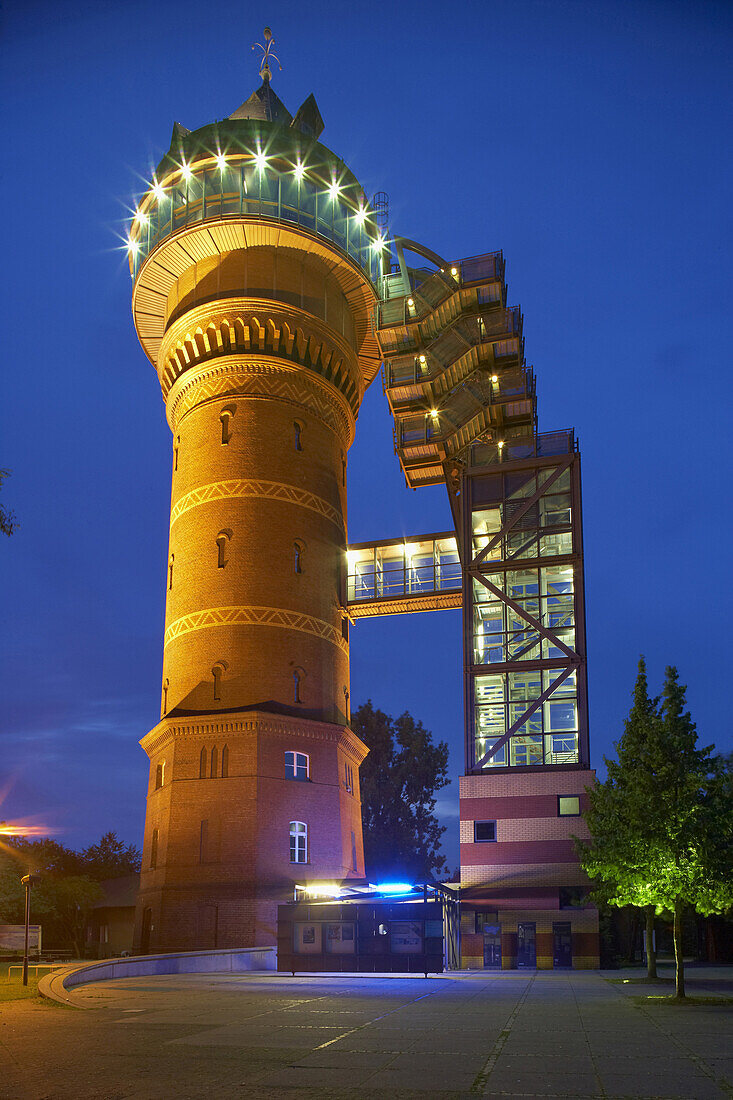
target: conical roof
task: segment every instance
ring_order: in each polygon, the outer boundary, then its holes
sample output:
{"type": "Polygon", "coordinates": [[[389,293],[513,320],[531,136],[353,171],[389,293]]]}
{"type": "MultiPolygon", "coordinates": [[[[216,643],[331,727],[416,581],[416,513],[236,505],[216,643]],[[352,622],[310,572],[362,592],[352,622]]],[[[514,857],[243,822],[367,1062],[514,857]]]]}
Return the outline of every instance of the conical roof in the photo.
{"type": "Polygon", "coordinates": [[[269,80],[265,79],[260,87],[235,111],[228,117],[232,119],[256,119],[288,126],[292,121],[292,116],[279,98],[272,89],[269,80]]]}

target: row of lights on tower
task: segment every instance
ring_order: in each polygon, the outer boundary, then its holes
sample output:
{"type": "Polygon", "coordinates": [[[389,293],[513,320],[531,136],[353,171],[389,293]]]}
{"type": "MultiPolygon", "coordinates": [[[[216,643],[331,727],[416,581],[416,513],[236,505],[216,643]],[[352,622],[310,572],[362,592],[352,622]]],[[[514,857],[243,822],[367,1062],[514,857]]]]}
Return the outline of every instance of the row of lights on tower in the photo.
{"type": "MultiPolygon", "coordinates": [[[[166,199],[166,190],[154,175],[150,191],[159,204],[166,199]]],[[[264,172],[267,167],[269,157],[259,149],[254,155],[254,165],[259,173],[264,172]]],[[[342,193],[342,188],[334,177],[325,192],[332,201],[336,201],[342,193]]],[[[145,227],[149,222],[149,216],[138,208],[133,218],[132,229],[136,226],[145,227]]],[[[293,169],[293,176],[299,184],[306,175],[306,166],[298,159],[293,169]]],[[[354,215],[354,222],[361,227],[366,221],[369,214],[362,203],[354,215]]],[[[224,153],[218,152],[215,157],[216,166],[222,174],[228,166],[228,158],[224,153]]],[[[180,170],[183,181],[188,183],[194,173],[190,164],[182,163],[180,170]]],[[[384,248],[386,241],[379,233],[371,245],[373,251],[378,252],[384,248]]],[[[139,243],[130,236],[127,243],[128,251],[134,255],[139,251],[139,243]]]]}

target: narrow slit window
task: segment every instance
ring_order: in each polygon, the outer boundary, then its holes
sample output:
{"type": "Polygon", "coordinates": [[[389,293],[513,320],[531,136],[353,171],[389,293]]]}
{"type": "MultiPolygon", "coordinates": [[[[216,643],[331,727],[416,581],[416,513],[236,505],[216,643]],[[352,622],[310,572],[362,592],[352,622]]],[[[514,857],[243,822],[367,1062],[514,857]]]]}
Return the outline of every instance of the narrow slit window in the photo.
{"type": "Polygon", "coordinates": [[[169,679],[167,677],[163,683],[163,704],[162,709],[164,717],[167,714],[168,704],[169,679]]]}
{"type": "Polygon", "coordinates": [[[234,414],[234,409],[223,409],[220,415],[221,429],[221,445],[228,445],[231,439],[233,434],[231,426],[231,421],[234,414]]]}
{"type": "Polygon", "coordinates": [[[300,575],[303,571],[303,544],[297,541],[293,545],[294,559],[294,572],[300,575]]]}
{"type": "Polygon", "coordinates": [[[161,762],[156,765],[155,778],[155,789],[157,790],[162,788],[164,784],[165,763],[161,762]]]}
{"type": "Polygon", "coordinates": [[[301,676],[298,670],[293,671],[293,680],[294,684],[293,693],[293,699],[295,703],[302,703],[301,692],[301,676]]]}
{"type": "Polygon", "coordinates": [[[222,531],[216,536],[217,554],[217,567],[221,569],[225,567],[229,559],[228,550],[228,545],[231,535],[226,531],[222,531]]]}
{"type": "Polygon", "coordinates": [[[178,435],[175,440],[173,449],[174,451],[174,471],[178,470],[179,453],[180,443],[180,435],[178,435]]]}
{"type": "Polygon", "coordinates": [[[215,746],[211,748],[210,765],[210,774],[213,779],[217,776],[218,766],[218,751],[215,746]]]}
{"type": "Polygon", "coordinates": [[[229,774],[229,753],[228,746],[226,745],[222,747],[221,762],[221,778],[227,778],[229,774]]]}
{"type": "Polygon", "coordinates": [[[293,425],[294,431],[294,449],[297,451],[303,451],[302,441],[303,425],[298,421],[294,421],[293,425]]]}
{"type": "Polygon", "coordinates": [[[176,557],[172,552],[169,559],[168,567],[169,577],[169,590],[173,590],[174,563],[176,557]]]}
{"type": "Polygon", "coordinates": [[[150,868],[154,870],[157,866],[158,854],[159,830],[156,827],[152,832],[151,840],[150,859],[150,868]]]}
{"type": "Polygon", "coordinates": [[[221,685],[223,672],[224,670],[223,665],[217,664],[212,669],[214,701],[221,701],[221,685]]]}

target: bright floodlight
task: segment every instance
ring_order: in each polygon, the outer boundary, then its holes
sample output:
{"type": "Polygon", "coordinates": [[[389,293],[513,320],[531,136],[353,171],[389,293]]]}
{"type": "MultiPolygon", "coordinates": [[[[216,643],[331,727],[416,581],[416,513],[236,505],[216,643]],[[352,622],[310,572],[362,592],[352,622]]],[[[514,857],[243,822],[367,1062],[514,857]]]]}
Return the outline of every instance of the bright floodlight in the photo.
{"type": "Polygon", "coordinates": [[[361,205],[355,215],[355,220],[358,225],[363,225],[366,218],[366,209],[361,205]]]}
{"type": "Polygon", "coordinates": [[[140,211],[136,211],[134,221],[143,226],[148,224],[149,219],[147,214],[140,211]]]}
{"type": "Polygon", "coordinates": [[[434,408],[430,410],[430,414],[433,419],[437,419],[438,417],[438,410],[434,408]]]}
{"type": "Polygon", "coordinates": [[[255,154],[254,160],[256,167],[260,173],[265,169],[267,162],[267,158],[263,152],[259,151],[255,154]]]}
{"type": "Polygon", "coordinates": [[[410,307],[414,307],[414,302],[413,298],[409,297],[407,301],[407,305],[410,307]]]}
{"type": "Polygon", "coordinates": [[[165,191],[157,180],[153,184],[153,193],[156,199],[160,204],[165,198],[165,191]]]}
{"type": "Polygon", "coordinates": [[[217,166],[222,173],[226,168],[227,163],[226,156],[222,153],[217,153],[216,160],[217,166]]]}
{"type": "Polygon", "coordinates": [[[138,253],[139,247],[138,242],[131,239],[129,239],[127,243],[127,247],[129,252],[134,255],[138,253]]]}
{"type": "Polygon", "coordinates": [[[375,251],[379,251],[383,248],[384,242],[384,238],[380,235],[378,235],[372,244],[372,249],[375,251]]]}
{"type": "Polygon", "coordinates": [[[181,173],[183,180],[187,182],[191,177],[192,173],[190,165],[184,163],[181,167],[181,173]]]}
{"type": "Polygon", "coordinates": [[[385,894],[395,894],[411,892],[414,887],[410,884],[404,883],[379,883],[374,887],[379,891],[385,894]]]}
{"type": "Polygon", "coordinates": [[[337,182],[333,181],[328,189],[328,193],[331,200],[336,200],[340,193],[340,189],[337,182]]]}
{"type": "Polygon", "coordinates": [[[296,181],[300,182],[303,178],[305,173],[305,167],[301,161],[297,161],[294,170],[294,174],[296,181]]]}
{"type": "Polygon", "coordinates": [[[419,361],[422,365],[426,363],[426,357],[423,353],[419,357],[419,361]]]}
{"type": "Polygon", "coordinates": [[[491,378],[491,382],[493,383],[497,383],[498,381],[498,376],[496,375],[492,375],[491,378]]]}
{"type": "Polygon", "coordinates": [[[451,275],[455,277],[458,273],[457,268],[453,267],[451,269],[451,275]]]}

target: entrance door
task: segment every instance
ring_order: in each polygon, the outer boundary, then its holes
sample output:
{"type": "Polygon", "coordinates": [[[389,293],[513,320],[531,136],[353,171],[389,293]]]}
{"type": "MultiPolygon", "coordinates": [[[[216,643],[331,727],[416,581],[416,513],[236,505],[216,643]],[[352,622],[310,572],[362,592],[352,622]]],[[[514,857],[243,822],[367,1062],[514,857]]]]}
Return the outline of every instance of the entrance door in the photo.
{"type": "Polygon", "coordinates": [[[501,924],[490,924],[486,923],[483,927],[483,956],[485,968],[501,968],[502,964],[501,945],[501,924]]]}
{"type": "Polygon", "coordinates": [[[536,968],[536,923],[521,922],[518,924],[517,945],[517,967],[536,968]]]}
{"type": "Polygon", "coordinates": [[[572,947],[571,922],[555,922],[553,925],[553,962],[554,968],[572,968],[572,947]]]}
{"type": "Polygon", "coordinates": [[[145,908],[143,911],[141,933],[141,953],[145,954],[149,953],[150,943],[150,938],[152,926],[152,908],[145,908]]]}

